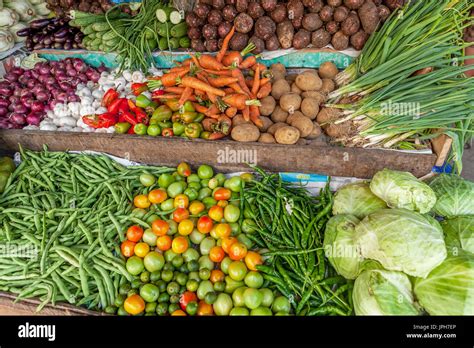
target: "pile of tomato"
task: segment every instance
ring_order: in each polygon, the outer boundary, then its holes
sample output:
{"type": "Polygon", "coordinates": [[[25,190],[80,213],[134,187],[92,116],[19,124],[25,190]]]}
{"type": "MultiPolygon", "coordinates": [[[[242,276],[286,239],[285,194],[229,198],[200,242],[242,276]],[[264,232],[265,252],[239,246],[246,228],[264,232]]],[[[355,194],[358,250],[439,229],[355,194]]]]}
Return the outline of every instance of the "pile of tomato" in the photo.
{"type": "Polygon", "coordinates": [[[162,174],[157,178],[149,174],[144,174],[139,178],[147,193],[134,197],[135,208],[132,215],[137,224],[130,226],[121,245],[121,251],[126,260],[126,269],[134,278],[133,282],[121,285],[116,303],[118,315],[285,315],[290,313],[290,304],[286,298],[265,287],[266,283],[256,267],[264,262],[262,255],[253,249],[254,245],[248,235],[255,231],[256,225],[251,218],[251,213],[244,210],[241,205],[240,194],[246,182],[254,177],[248,173],[228,178],[221,173],[215,174],[211,166],[201,165],[195,174],[187,163],[181,163],[173,174],[162,174]]]}

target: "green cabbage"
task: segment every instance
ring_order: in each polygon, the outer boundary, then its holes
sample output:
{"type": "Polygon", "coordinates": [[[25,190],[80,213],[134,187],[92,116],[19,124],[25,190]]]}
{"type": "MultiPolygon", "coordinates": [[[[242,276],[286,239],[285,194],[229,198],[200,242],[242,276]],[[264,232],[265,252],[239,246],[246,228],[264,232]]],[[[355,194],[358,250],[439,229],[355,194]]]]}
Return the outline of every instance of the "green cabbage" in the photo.
{"type": "Polygon", "coordinates": [[[463,178],[453,175],[442,174],[433,180],[430,185],[437,197],[437,201],[434,207],[434,212],[438,215],[445,217],[451,217],[465,215],[474,215],[474,183],[463,179],[463,178]]]}
{"type": "Polygon", "coordinates": [[[355,216],[349,215],[338,215],[333,217],[327,222],[323,244],[326,256],[331,264],[339,274],[348,279],[354,279],[358,276],[363,259],[358,252],[355,246],[354,239],[354,233],[355,227],[360,221],[355,216]]]}
{"type": "Polygon", "coordinates": [[[371,192],[369,184],[365,183],[355,183],[346,185],[339,189],[335,195],[334,199],[333,210],[333,215],[344,214],[349,214],[361,219],[370,214],[376,211],[387,207],[386,203],[371,192]]]}
{"type": "Polygon", "coordinates": [[[445,241],[447,246],[450,253],[456,256],[460,249],[474,254],[474,216],[463,216],[457,217],[447,220],[442,223],[442,227],[445,234],[445,241]]]}
{"type": "Polygon", "coordinates": [[[409,275],[419,277],[425,277],[446,258],[447,253],[442,229],[440,225],[434,218],[404,209],[382,209],[368,216],[357,225],[355,237],[356,243],[363,257],[379,261],[384,268],[388,270],[402,271],[409,275]]]}
{"type": "Polygon", "coordinates": [[[455,257],[449,257],[440,265],[431,272],[426,279],[417,279],[414,284],[414,292],[421,306],[431,315],[474,315],[474,256],[470,254],[466,253],[455,257]]]}
{"type": "Polygon", "coordinates": [[[353,296],[354,311],[356,315],[419,315],[420,312],[415,303],[412,292],[412,286],[407,275],[401,272],[393,271],[389,271],[381,269],[364,270],[354,283],[353,296]]]}
{"type": "Polygon", "coordinates": [[[423,213],[427,213],[432,209],[436,202],[436,196],[432,189],[426,184],[418,179],[410,173],[385,169],[375,174],[370,184],[371,191],[377,196],[385,201],[390,208],[402,208],[423,213]]]}

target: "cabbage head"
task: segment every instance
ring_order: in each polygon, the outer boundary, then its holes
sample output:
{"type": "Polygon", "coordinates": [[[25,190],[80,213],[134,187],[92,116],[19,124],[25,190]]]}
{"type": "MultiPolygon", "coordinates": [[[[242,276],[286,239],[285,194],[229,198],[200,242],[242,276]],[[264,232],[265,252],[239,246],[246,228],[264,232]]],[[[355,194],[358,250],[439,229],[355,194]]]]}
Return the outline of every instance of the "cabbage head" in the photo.
{"type": "Polygon", "coordinates": [[[427,278],[423,279],[416,279],[414,286],[414,292],[421,306],[431,315],[474,315],[474,255],[467,253],[461,255],[449,257],[429,274],[427,278]]]}
{"type": "Polygon", "coordinates": [[[354,283],[353,298],[354,309],[356,315],[419,315],[420,311],[415,303],[410,280],[406,274],[396,271],[390,271],[382,269],[372,269],[363,271],[354,283]]]}
{"type": "Polygon", "coordinates": [[[462,216],[443,221],[441,224],[445,235],[445,242],[448,248],[448,252],[456,256],[459,251],[462,250],[474,254],[474,216],[462,216]]]}
{"type": "Polygon", "coordinates": [[[422,213],[422,214],[430,212],[436,202],[436,196],[432,189],[425,183],[419,180],[410,173],[385,169],[375,174],[370,184],[371,191],[377,196],[386,202],[389,207],[394,208],[402,208],[422,213]]]}
{"type": "Polygon", "coordinates": [[[327,222],[323,244],[326,256],[331,264],[338,273],[347,279],[355,279],[358,275],[360,271],[360,266],[363,260],[356,248],[354,238],[355,226],[361,221],[354,216],[350,215],[338,215],[333,217],[327,222]]]}
{"type": "Polygon", "coordinates": [[[417,277],[425,277],[446,258],[447,253],[442,229],[439,223],[432,217],[404,209],[382,209],[366,217],[356,227],[355,240],[362,256],[380,262],[383,267],[388,270],[401,271],[409,275],[417,277]]]}
{"type": "Polygon", "coordinates": [[[344,214],[348,214],[353,215],[359,219],[362,219],[366,216],[376,211],[387,207],[386,203],[381,199],[372,193],[368,183],[355,183],[346,185],[340,188],[335,195],[333,206],[333,215],[344,214]]]}
{"type": "Polygon", "coordinates": [[[455,175],[441,174],[430,183],[430,186],[436,194],[437,200],[433,210],[437,215],[445,217],[451,217],[465,215],[474,215],[474,183],[455,175]]]}

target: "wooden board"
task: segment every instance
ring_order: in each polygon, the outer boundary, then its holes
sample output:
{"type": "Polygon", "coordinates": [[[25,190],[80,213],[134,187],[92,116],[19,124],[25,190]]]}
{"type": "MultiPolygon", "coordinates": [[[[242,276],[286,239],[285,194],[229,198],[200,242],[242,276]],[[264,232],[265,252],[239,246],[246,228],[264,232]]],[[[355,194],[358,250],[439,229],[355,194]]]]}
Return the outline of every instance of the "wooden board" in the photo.
{"type": "Polygon", "coordinates": [[[58,303],[54,306],[50,305],[46,305],[41,312],[36,312],[36,308],[40,303],[40,301],[35,299],[30,299],[14,303],[16,296],[13,294],[4,292],[0,292],[0,315],[10,315],[29,316],[33,315],[50,316],[54,315],[57,316],[82,316],[91,315],[96,316],[104,314],[73,306],[68,304],[58,303]]]}
{"type": "Polygon", "coordinates": [[[312,173],[335,176],[363,178],[371,178],[376,172],[385,168],[412,172],[417,178],[430,173],[437,157],[433,154],[416,154],[385,150],[335,147],[324,144],[316,145],[271,145],[256,143],[243,143],[227,140],[213,142],[200,139],[191,140],[177,137],[172,138],[114,134],[53,132],[14,130],[0,130],[0,148],[12,151],[18,150],[18,144],[33,150],[41,150],[44,144],[48,145],[50,150],[55,151],[75,150],[79,151],[90,150],[103,152],[147,164],[174,166],[183,161],[195,166],[206,163],[223,172],[248,171],[248,167],[243,160],[252,162],[255,157],[257,165],[267,170],[278,172],[312,173]]]}

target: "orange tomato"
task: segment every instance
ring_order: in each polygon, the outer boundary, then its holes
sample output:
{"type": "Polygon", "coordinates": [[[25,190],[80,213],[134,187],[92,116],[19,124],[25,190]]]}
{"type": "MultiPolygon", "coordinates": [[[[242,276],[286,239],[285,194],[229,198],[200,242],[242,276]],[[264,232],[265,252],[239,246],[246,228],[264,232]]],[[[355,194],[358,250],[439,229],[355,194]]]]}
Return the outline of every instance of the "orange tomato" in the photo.
{"type": "Polygon", "coordinates": [[[194,229],[194,225],[192,221],[188,219],[185,219],[180,222],[178,226],[178,233],[185,236],[191,234],[194,229]]]}
{"type": "Polygon", "coordinates": [[[243,244],[239,242],[236,242],[231,245],[229,249],[229,256],[232,260],[236,261],[241,260],[246,256],[247,252],[247,247],[243,244]]]}
{"type": "Polygon", "coordinates": [[[222,245],[223,250],[227,253],[229,253],[230,246],[238,241],[237,240],[235,237],[224,237],[226,238],[222,238],[221,247],[222,245]]]}
{"type": "Polygon", "coordinates": [[[174,208],[187,208],[189,205],[189,198],[184,194],[178,194],[174,199],[174,208]]]}
{"type": "Polygon", "coordinates": [[[198,231],[205,234],[209,233],[212,229],[213,227],[213,223],[212,219],[208,216],[206,215],[204,215],[200,217],[197,223],[197,227],[198,231]]]}
{"type": "Polygon", "coordinates": [[[256,252],[252,251],[248,251],[246,257],[245,255],[245,260],[244,260],[247,267],[249,269],[253,271],[257,271],[257,270],[256,266],[259,265],[263,264],[263,260],[261,256],[261,255],[256,252]]]}
{"type": "Polygon", "coordinates": [[[219,270],[216,269],[211,271],[210,281],[213,283],[220,281],[224,281],[225,277],[225,274],[220,270],[219,270]]]}
{"type": "Polygon", "coordinates": [[[155,189],[151,191],[150,191],[148,195],[148,198],[150,202],[154,204],[158,204],[161,203],[167,199],[167,193],[165,190],[159,189],[155,189]]]}
{"type": "Polygon", "coordinates": [[[205,210],[205,206],[202,202],[198,201],[194,201],[190,204],[189,209],[191,215],[196,215],[200,213],[205,210]]]}
{"type": "Polygon", "coordinates": [[[134,252],[136,256],[143,258],[147,255],[150,250],[149,244],[142,242],[135,244],[134,252]]]}
{"type": "Polygon", "coordinates": [[[215,205],[210,208],[208,213],[209,217],[215,221],[221,221],[223,218],[224,213],[223,212],[223,208],[217,205],[215,205]]]}
{"type": "Polygon", "coordinates": [[[202,300],[198,303],[198,307],[197,314],[199,316],[209,316],[214,314],[212,305],[206,303],[206,302],[202,300]]]}
{"type": "Polygon", "coordinates": [[[165,221],[160,219],[156,219],[158,220],[153,221],[152,226],[152,231],[155,235],[160,236],[166,235],[169,229],[169,224],[165,221]]]}
{"type": "Polygon", "coordinates": [[[130,257],[134,255],[134,248],[136,244],[135,242],[129,240],[125,240],[121,245],[121,249],[122,255],[126,257],[130,257]]]}
{"type": "Polygon", "coordinates": [[[189,211],[184,208],[177,208],[173,213],[173,220],[178,223],[184,220],[189,218],[189,211]]]}
{"type": "Polygon", "coordinates": [[[128,228],[126,235],[127,239],[133,242],[139,242],[143,235],[143,230],[140,226],[136,225],[133,225],[128,228]]]}
{"type": "Polygon", "coordinates": [[[229,204],[228,201],[224,200],[221,200],[217,202],[217,204],[219,207],[224,208],[229,204]]]}
{"type": "Polygon", "coordinates": [[[171,237],[167,235],[163,235],[163,236],[158,237],[156,243],[159,250],[164,251],[169,250],[171,247],[172,242],[171,237]]]}
{"type": "Polygon", "coordinates": [[[209,256],[210,260],[214,262],[221,262],[225,256],[225,253],[221,246],[215,246],[210,249],[209,256]]]}
{"type": "Polygon", "coordinates": [[[124,308],[126,312],[130,314],[135,315],[139,314],[144,311],[145,307],[145,301],[137,294],[135,294],[130,296],[125,300],[124,304],[124,308]]]}
{"type": "Polygon", "coordinates": [[[146,209],[150,207],[151,203],[149,200],[147,195],[139,195],[135,197],[134,198],[134,203],[135,207],[139,208],[146,209]]]}
{"type": "Polygon", "coordinates": [[[183,310],[179,309],[177,310],[175,310],[172,314],[171,312],[171,316],[187,316],[187,315],[183,310]]]}
{"type": "Polygon", "coordinates": [[[220,223],[216,225],[215,231],[218,237],[221,238],[225,238],[229,237],[232,231],[230,225],[226,223],[220,223]]]}
{"type": "Polygon", "coordinates": [[[214,193],[213,198],[218,201],[225,200],[229,200],[231,197],[231,190],[226,188],[218,188],[214,193]]]}
{"type": "Polygon", "coordinates": [[[189,177],[187,176],[191,175],[191,169],[188,163],[184,162],[182,162],[177,166],[177,170],[178,174],[184,177],[189,177]]]}
{"type": "Polygon", "coordinates": [[[186,238],[181,236],[177,236],[179,237],[174,238],[172,242],[172,251],[178,254],[180,254],[186,251],[188,247],[188,242],[186,238]]]}

